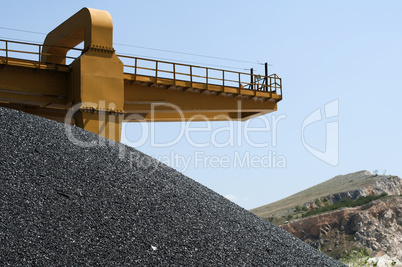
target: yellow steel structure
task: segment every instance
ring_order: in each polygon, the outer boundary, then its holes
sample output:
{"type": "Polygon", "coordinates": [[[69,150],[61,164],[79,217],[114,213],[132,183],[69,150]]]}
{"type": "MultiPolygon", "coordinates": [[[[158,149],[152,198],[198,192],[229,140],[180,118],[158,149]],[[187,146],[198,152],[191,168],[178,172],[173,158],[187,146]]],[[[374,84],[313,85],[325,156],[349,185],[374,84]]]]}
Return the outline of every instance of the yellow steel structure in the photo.
{"type": "Polygon", "coordinates": [[[0,77],[0,105],[24,111],[62,122],[68,122],[113,140],[120,141],[122,122],[154,121],[217,120],[244,120],[259,115],[268,113],[276,110],[277,104],[282,98],[282,89],[281,80],[277,75],[263,76],[191,65],[118,55],[113,48],[113,23],[109,12],[87,8],[83,8],[48,34],[42,45],[4,40],[0,40],[0,77]],[[77,57],[68,57],[68,51],[80,50],[81,55],[77,57]],[[85,46],[82,50],[74,48],[83,41],[85,46]],[[73,120],[65,121],[73,113],[73,120]],[[67,60],[73,61],[67,65],[67,60]]]}

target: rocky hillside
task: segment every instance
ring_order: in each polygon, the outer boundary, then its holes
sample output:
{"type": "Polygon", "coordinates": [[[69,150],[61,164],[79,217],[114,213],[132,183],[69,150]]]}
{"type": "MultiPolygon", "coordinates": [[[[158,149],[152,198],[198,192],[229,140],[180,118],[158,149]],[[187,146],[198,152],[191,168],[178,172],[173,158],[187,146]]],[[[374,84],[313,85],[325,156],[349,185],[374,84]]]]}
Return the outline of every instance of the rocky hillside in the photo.
{"type": "Polygon", "coordinates": [[[361,196],[374,195],[380,195],[381,193],[385,193],[389,195],[398,195],[402,194],[402,181],[399,177],[390,175],[379,175],[373,174],[367,171],[361,171],[349,174],[337,176],[327,181],[270,204],[259,207],[250,211],[264,219],[286,217],[294,212],[296,206],[307,208],[309,210],[316,208],[321,203],[329,203],[333,204],[345,198],[357,199],[361,196]]]}
{"type": "Polygon", "coordinates": [[[252,210],[256,214],[278,225],[295,236],[332,257],[346,262],[353,257],[357,255],[361,258],[375,257],[374,262],[378,259],[390,259],[387,264],[378,266],[402,266],[402,181],[399,177],[390,175],[376,175],[364,170],[359,172],[337,176],[325,182],[271,204],[252,210]]]}
{"type": "Polygon", "coordinates": [[[314,247],[319,248],[327,254],[335,258],[345,257],[348,251],[363,249],[368,251],[371,256],[379,257],[386,254],[391,258],[398,259],[402,259],[402,196],[391,196],[376,200],[362,206],[351,208],[347,208],[306,218],[281,225],[282,228],[314,247]]]}

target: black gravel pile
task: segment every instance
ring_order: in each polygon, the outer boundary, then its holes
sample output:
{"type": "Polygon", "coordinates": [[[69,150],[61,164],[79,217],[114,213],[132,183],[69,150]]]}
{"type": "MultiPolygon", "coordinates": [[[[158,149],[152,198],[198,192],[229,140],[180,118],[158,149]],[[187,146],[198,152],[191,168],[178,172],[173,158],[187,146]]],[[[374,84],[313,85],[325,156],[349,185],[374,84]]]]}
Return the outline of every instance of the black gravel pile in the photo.
{"type": "Polygon", "coordinates": [[[287,266],[303,265],[318,266],[340,266],[340,263],[323,254],[279,228],[241,208],[223,197],[167,166],[136,150],[114,142],[110,142],[84,130],[9,109],[0,108],[0,265],[72,266],[83,265],[92,266],[96,265],[111,266],[127,264],[136,265],[170,265],[287,266]],[[65,131],[66,127],[81,141],[92,142],[93,147],[80,147],[68,139],[65,131]]]}

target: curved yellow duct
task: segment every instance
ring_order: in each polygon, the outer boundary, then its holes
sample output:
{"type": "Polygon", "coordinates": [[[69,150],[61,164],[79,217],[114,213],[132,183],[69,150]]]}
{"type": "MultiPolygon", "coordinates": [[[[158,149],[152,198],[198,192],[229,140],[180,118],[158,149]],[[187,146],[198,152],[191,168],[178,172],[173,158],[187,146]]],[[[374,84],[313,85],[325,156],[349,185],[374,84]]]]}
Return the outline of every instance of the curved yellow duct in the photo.
{"type": "Polygon", "coordinates": [[[82,42],[84,42],[84,52],[91,48],[103,50],[113,50],[113,25],[112,18],[109,12],[90,8],[83,8],[60,25],[48,34],[43,44],[42,54],[42,62],[45,62],[57,64],[65,64],[67,52],[82,42]]]}

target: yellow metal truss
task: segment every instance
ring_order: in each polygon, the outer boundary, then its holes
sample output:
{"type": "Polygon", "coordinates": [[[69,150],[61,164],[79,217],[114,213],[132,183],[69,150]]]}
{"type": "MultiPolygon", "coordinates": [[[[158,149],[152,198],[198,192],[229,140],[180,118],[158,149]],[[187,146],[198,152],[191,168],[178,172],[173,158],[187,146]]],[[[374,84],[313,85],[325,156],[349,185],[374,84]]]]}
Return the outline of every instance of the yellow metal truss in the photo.
{"type": "Polygon", "coordinates": [[[116,55],[113,45],[113,26],[110,14],[106,11],[84,8],[48,34],[42,45],[4,40],[0,40],[0,79],[0,105],[20,110],[62,122],[68,122],[113,140],[120,141],[122,122],[208,120],[243,120],[277,110],[277,104],[282,98],[282,87],[281,80],[277,75],[263,76],[205,67],[120,55],[116,55]],[[81,56],[71,58],[67,53],[72,50],[80,50],[81,56]],[[81,50],[74,47],[83,42],[85,47],[81,50]],[[65,121],[69,114],[73,114],[71,121],[65,121]],[[14,49],[12,45],[25,48],[14,49]],[[67,65],[67,60],[73,61],[67,65]]]}

